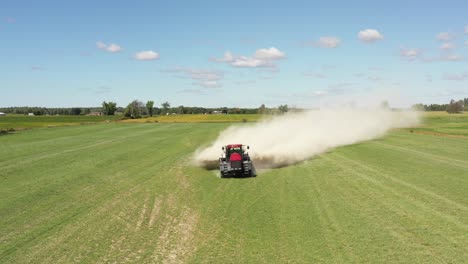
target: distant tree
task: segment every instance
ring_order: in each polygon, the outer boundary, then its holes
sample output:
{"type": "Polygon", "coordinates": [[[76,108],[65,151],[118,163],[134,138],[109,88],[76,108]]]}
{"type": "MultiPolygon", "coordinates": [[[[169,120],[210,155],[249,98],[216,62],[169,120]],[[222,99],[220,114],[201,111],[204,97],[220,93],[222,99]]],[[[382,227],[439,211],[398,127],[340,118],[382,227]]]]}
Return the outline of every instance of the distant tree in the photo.
{"type": "Polygon", "coordinates": [[[452,99],[449,104],[446,111],[449,113],[459,113],[463,111],[464,109],[464,105],[462,100],[461,100],[457,102],[453,99],[452,99]]]}
{"type": "Polygon", "coordinates": [[[117,108],[117,104],[114,102],[108,102],[108,103],[104,101],[102,104],[103,111],[104,115],[114,115],[117,108]]]}
{"type": "Polygon", "coordinates": [[[170,103],[166,101],[167,102],[162,103],[161,105],[163,109],[163,113],[166,114],[168,113],[168,109],[170,108],[170,103]]]}
{"type": "Polygon", "coordinates": [[[228,110],[228,113],[231,114],[240,114],[242,111],[238,108],[232,108],[228,110]]]}
{"type": "Polygon", "coordinates": [[[80,115],[82,111],[82,109],[80,108],[72,108],[71,110],[71,114],[74,115],[80,115]]]}
{"type": "Polygon", "coordinates": [[[384,100],[386,101],[382,101],[380,105],[381,108],[387,110],[391,109],[390,108],[390,106],[388,102],[389,101],[384,100]]]}
{"type": "Polygon", "coordinates": [[[420,104],[414,104],[411,108],[416,111],[423,111],[425,110],[425,106],[423,104],[419,103],[420,104]]]}
{"type": "Polygon", "coordinates": [[[148,113],[152,118],[153,114],[153,111],[154,101],[147,101],[146,105],[147,111],[148,109],[148,113]]]}
{"type": "Polygon", "coordinates": [[[289,108],[288,110],[288,105],[280,105],[278,108],[279,113],[284,113],[288,112],[289,108]]]}
{"type": "Polygon", "coordinates": [[[468,108],[468,98],[464,98],[463,100],[464,104],[464,108],[468,108]]]}
{"type": "Polygon", "coordinates": [[[268,108],[263,104],[261,105],[260,106],[257,111],[258,114],[265,115],[263,114],[268,114],[268,108]]]}
{"type": "Polygon", "coordinates": [[[144,106],[142,102],[137,100],[133,100],[126,108],[123,116],[134,119],[141,118],[141,110],[144,106]]]}
{"type": "Polygon", "coordinates": [[[184,114],[185,113],[185,109],[183,105],[179,106],[177,109],[177,113],[180,114],[184,114]]]}

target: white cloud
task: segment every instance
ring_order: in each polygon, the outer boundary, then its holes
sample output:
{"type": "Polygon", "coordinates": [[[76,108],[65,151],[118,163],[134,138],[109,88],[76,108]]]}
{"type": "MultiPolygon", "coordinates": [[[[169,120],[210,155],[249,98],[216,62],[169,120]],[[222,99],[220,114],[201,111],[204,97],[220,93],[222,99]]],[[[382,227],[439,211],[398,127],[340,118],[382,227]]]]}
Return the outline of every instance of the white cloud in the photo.
{"type": "Polygon", "coordinates": [[[122,48],[118,45],[113,43],[111,44],[107,47],[107,51],[115,53],[116,52],[118,52],[122,50],[122,48]]]}
{"type": "Polygon", "coordinates": [[[336,48],[337,47],[341,44],[341,40],[339,38],[331,36],[322,36],[324,37],[320,37],[318,41],[313,41],[306,44],[313,46],[314,47],[332,48],[336,48]]]}
{"type": "Polygon", "coordinates": [[[442,55],[434,57],[426,57],[421,59],[425,62],[429,62],[446,61],[464,61],[465,59],[462,55],[454,54],[442,54],[442,55]]]}
{"type": "Polygon", "coordinates": [[[100,49],[106,49],[107,47],[108,46],[104,43],[100,41],[99,40],[96,44],[97,48],[100,49]]]}
{"type": "Polygon", "coordinates": [[[384,36],[378,31],[374,29],[366,29],[364,30],[363,30],[358,33],[358,37],[361,41],[370,43],[375,42],[379,40],[383,40],[384,38],[384,36]]]}
{"type": "Polygon", "coordinates": [[[466,25],[464,29],[464,33],[467,34],[468,34],[468,25],[466,25]]]}
{"type": "Polygon", "coordinates": [[[445,42],[453,40],[455,37],[455,35],[449,32],[442,32],[436,35],[436,39],[440,41],[445,41],[445,42]]]}
{"type": "Polygon", "coordinates": [[[255,52],[255,56],[253,56],[257,59],[264,60],[276,60],[280,59],[285,58],[285,54],[286,53],[282,52],[274,47],[270,47],[270,48],[259,49],[255,52]]]}
{"type": "Polygon", "coordinates": [[[188,78],[192,79],[194,81],[192,84],[204,87],[205,88],[217,88],[222,87],[221,81],[224,77],[224,72],[203,69],[185,68],[175,68],[177,69],[168,70],[168,72],[177,73],[179,77],[188,78]]]}
{"type": "Polygon", "coordinates": [[[230,63],[232,66],[237,67],[245,67],[249,68],[264,67],[269,67],[274,65],[270,62],[271,61],[258,59],[253,57],[239,56],[230,63]]]}
{"type": "Polygon", "coordinates": [[[466,42],[465,40],[465,44],[464,42],[465,46],[468,46],[468,40],[466,42]]]}
{"type": "Polygon", "coordinates": [[[456,48],[456,47],[453,43],[447,42],[448,43],[443,43],[440,47],[440,49],[445,50],[451,50],[456,48]]]}
{"type": "Polygon", "coordinates": [[[135,54],[135,59],[138,60],[146,61],[151,60],[156,60],[160,58],[160,57],[159,53],[155,52],[151,50],[147,51],[141,51],[135,54]]]}
{"type": "Polygon", "coordinates": [[[321,47],[331,48],[335,48],[339,46],[337,45],[340,45],[341,41],[340,39],[335,37],[326,36],[324,37],[320,37],[319,41],[318,42],[321,47]]]}
{"type": "Polygon", "coordinates": [[[234,57],[230,51],[226,51],[223,57],[224,58],[215,58],[214,61],[221,62],[228,62],[226,63],[232,62],[234,61],[234,57]]]}
{"type": "Polygon", "coordinates": [[[286,58],[285,53],[281,51],[274,47],[258,49],[253,56],[249,57],[250,56],[241,56],[233,55],[231,52],[227,51],[222,58],[215,58],[211,60],[218,62],[225,63],[229,64],[234,67],[242,67],[249,68],[266,67],[275,68],[276,66],[274,62],[275,61],[286,58]]]}
{"type": "Polygon", "coordinates": [[[460,61],[464,60],[464,57],[462,55],[454,54],[448,54],[450,55],[442,56],[441,58],[442,60],[449,61],[460,61]]]}
{"type": "Polygon", "coordinates": [[[207,80],[205,81],[201,81],[197,83],[194,84],[199,85],[205,88],[218,88],[223,86],[218,82],[220,81],[211,80],[207,80]]]}
{"type": "Polygon", "coordinates": [[[468,80],[468,71],[458,74],[444,74],[443,79],[445,80],[462,81],[468,80]]]}
{"type": "Polygon", "coordinates": [[[122,50],[121,46],[118,45],[114,43],[112,43],[108,45],[101,41],[98,41],[96,44],[97,48],[103,50],[105,50],[112,53],[120,52],[122,50]]]}
{"type": "Polygon", "coordinates": [[[416,59],[420,57],[422,54],[422,50],[418,49],[408,49],[402,48],[400,52],[400,56],[403,57],[403,58],[411,61],[416,59]]]}
{"type": "Polygon", "coordinates": [[[327,94],[327,92],[325,91],[317,90],[319,91],[315,91],[312,93],[316,96],[323,96],[327,94]]]}

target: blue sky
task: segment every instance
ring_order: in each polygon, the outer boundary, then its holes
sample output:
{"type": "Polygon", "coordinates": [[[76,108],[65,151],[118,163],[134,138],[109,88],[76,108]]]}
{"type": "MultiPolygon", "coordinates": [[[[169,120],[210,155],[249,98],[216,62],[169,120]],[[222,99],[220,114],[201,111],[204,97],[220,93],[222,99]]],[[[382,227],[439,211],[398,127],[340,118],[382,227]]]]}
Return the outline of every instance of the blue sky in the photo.
{"type": "Polygon", "coordinates": [[[172,105],[201,106],[257,107],[263,103],[270,107],[285,104],[301,107],[314,107],[338,100],[355,100],[377,94],[383,99],[388,99],[392,106],[402,107],[417,103],[445,103],[452,98],[468,97],[468,1],[436,1],[432,2],[400,1],[321,1],[284,1],[280,3],[260,1],[162,1],[41,1],[3,0],[0,4],[0,106],[17,106],[21,105],[54,107],[97,106],[104,100],[113,100],[123,107],[134,99],[153,100],[158,104],[168,100],[172,105]]]}

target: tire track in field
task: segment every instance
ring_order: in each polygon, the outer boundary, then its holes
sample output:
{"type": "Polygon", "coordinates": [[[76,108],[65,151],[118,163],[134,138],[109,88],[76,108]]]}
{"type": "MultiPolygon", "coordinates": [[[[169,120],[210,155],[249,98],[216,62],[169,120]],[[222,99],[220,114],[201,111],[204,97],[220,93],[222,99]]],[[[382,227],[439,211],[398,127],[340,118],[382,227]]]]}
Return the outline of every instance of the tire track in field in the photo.
{"type": "MultiPolygon", "coordinates": [[[[46,190],[37,190],[29,194],[32,195],[43,195],[49,191],[49,192],[55,188],[61,188],[63,183],[59,183],[55,184],[53,178],[49,177],[42,177],[42,173],[33,183],[27,182],[23,185],[19,185],[14,188],[10,187],[8,191],[13,194],[16,192],[23,192],[21,195],[16,195],[16,199],[14,202],[20,201],[28,198],[23,191],[24,189],[28,189],[32,184],[37,184],[41,186],[47,186],[46,190]]],[[[116,159],[119,159],[128,153],[137,153],[144,155],[151,155],[155,151],[148,148],[149,152],[138,150],[141,148],[136,148],[133,146],[128,146],[121,151],[112,153],[113,157],[106,157],[105,161],[103,166],[108,166],[108,161],[112,161],[116,159]]],[[[78,180],[83,175],[93,174],[95,171],[97,166],[101,167],[101,165],[97,165],[91,162],[90,164],[80,168],[81,173],[73,175],[66,178],[70,181],[78,180]]],[[[84,182],[82,193],[86,193],[88,189],[93,188],[93,189],[97,188],[93,185],[87,185],[84,182]]],[[[157,137],[151,139],[151,144],[159,144],[163,143],[161,139],[157,137]]],[[[143,166],[153,165],[154,161],[146,161],[140,165],[145,165],[143,166]]],[[[9,217],[4,217],[3,221],[9,219],[15,215],[6,212],[9,217]]],[[[105,177],[97,183],[101,184],[105,179],[109,179],[110,174],[105,177]]],[[[124,168],[128,165],[121,164],[117,167],[124,168]]],[[[118,170],[115,175],[116,176],[122,175],[118,170]]],[[[67,171],[62,170],[59,171],[62,173],[67,173],[67,171]]],[[[45,176],[48,172],[47,171],[43,173],[45,176]]],[[[57,169],[60,169],[60,165],[58,165],[57,169]]],[[[37,221],[38,217],[33,220],[37,221]]]]}
{"type": "Polygon", "coordinates": [[[466,169],[468,169],[468,161],[459,160],[450,158],[450,159],[446,157],[428,153],[406,148],[399,146],[391,145],[376,141],[372,141],[371,143],[380,145],[386,148],[404,152],[407,153],[413,153],[426,158],[432,161],[438,162],[440,163],[444,163],[466,169]]]}
{"type": "Polygon", "coordinates": [[[161,197],[157,196],[155,196],[152,210],[150,214],[150,219],[148,223],[148,226],[150,229],[158,218],[159,217],[162,204],[161,197]]]}
{"type": "MultiPolygon", "coordinates": [[[[31,255],[31,260],[39,254],[45,251],[52,251],[65,241],[73,237],[79,237],[80,235],[79,231],[86,228],[90,223],[98,220],[102,220],[105,215],[108,215],[110,210],[123,201],[127,201],[129,197],[145,187],[146,183],[153,179],[150,177],[145,179],[138,184],[132,186],[131,188],[117,194],[113,193],[106,193],[102,195],[109,198],[97,207],[97,212],[90,209],[88,215],[79,214],[79,212],[76,213],[77,216],[81,216],[81,220],[63,227],[62,233],[66,234],[59,237],[53,237],[51,241],[46,246],[42,244],[40,248],[31,255]],[[90,217],[85,219],[90,213],[94,214],[90,217]]],[[[141,177],[146,177],[146,173],[152,173],[152,171],[168,158],[160,159],[159,162],[150,162],[154,166],[149,166],[140,172],[141,177]]],[[[83,196],[82,200],[89,201],[98,199],[94,196],[83,196]]],[[[36,235],[33,239],[38,239],[42,235],[36,235]]],[[[51,260],[46,262],[50,263],[55,262],[51,260]]],[[[15,247],[20,247],[23,245],[15,245],[15,247]]],[[[76,218],[76,216],[74,215],[69,218],[76,218]]],[[[84,211],[88,208],[85,208],[79,211],[84,211]]],[[[126,187],[121,187],[123,191],[126,187]]],[[[49,255],[49,259],[53,255],[49,255]]]]}
{"type": "MultiPolygon", "coordinates": [[[[336,162],[338,166],[350,171],[354,174],[360,177],[365,180],[370,182],[396,196],[411,203],[415,206],[428,213],[435,215],[444,220],[451,223],[464,230],[468,232],[468,225],[459,221],[459,220],[449,215],[436,210],[432,207],[428,207],[420,201],[418,201],[413,198],[403,194],[394,188],[387,185],[376,178],[366,174],[357,172],[354,168],[358,166],[362,169],[366,169],[358,164],[361,163],[352,163],[353,165],[348,167],[343,164],[348,161],[341,157],[341,163],[336,162]]],[[[375,176],[376,174],[385,178],[385,175],[379,172],[375,171],[371,171],[375,176]]],[[[334,160],[329,157],[324,157],[327,155],[322,155],[321,157],[327,160],[334,160]]],[[[335,154],[339,158],[339,156],[335,154]]]]}
{"type": "MultiPolygon", "coordinates": [[[[34,238],[27,241],[20,241],[16,243],[15,248],[24,248],[40,238],[47,242],[47,246],[35,244],[27,248],[32,249],[37,249],[34,253],[34,258],[31,255],[22,257],[28,259],[43,259],[46,257],[49,263],[54,262],[59,258],[62,258],[63,262],[72,261],[81,261],[85,262],[92,257],[92,241],[88,239],[99,238],[106,238],[102,233],[116,226],[103,221],[105,215],[113,210],[118,203],[125,201],[136,193],[148,188],[147,183],[158,181],[156,176],[174,177],[167,172],[167,167],[160,167],[159,163],[165,162],[178,154],[187,155],[183,152],[172,155],[167,155],[150,166],[146,167],[144,171],[138,173],[139,177],[143,179],[132,186],[132,188],[126,191],[127,195],[122,195],[122,192],[105,193],[99,198],[105,202],[98,206],[98,211],[88,206],[80,209],[76,216],[73,216],[67,219],[75,219],[73,222],[64,224],[66,221],[52,227],[46,235],[42,233],[34,236],[34,238]],[[71,241],[73,237],[81,237],[82,244],[77,250],[73,251],[74,257],[69,255],[65,256],[59,252],[45,255],[48,252],[55,252],[55,249],[60,249],[61,244],[67,244],[71,241]],[[100,221],[103,225],[103,230],[91,235],[91,238],[85,238],[82,233],[90,235],[88,225],[100,221]],[[163,172],[151,177],[142,174],[153,173],[159,171],[163,172]],[[81,220],[76,217],[79,216],[81,220]]],[[[172,234],[178,234],[176,239],[171,237],[172,242],[168,244],[166,262],[179,262],[190,257],[197,245],[193,243],[199,217],[197,211],[189,207],[182,212],[180,208],[173,205],[175,211],[169,214],[170,217],[175,217],[177,224],[169,233],[172,234]],[[181,215],[183,218],[176,218],[181,215]]],[[[148,218],[149,209],[145,214],[145,219],[139,228],[138,235],[135,231],[135,224],[138,220],[132,218],[132,224],[128,226],[130,239],[125,245],[124,250],[136,249],[121,261],[137,261],[146,254],[144,250],[147,244],[155,239],[146,239],[143,244],[136,244],[134,237],[148,232],[145,220],[151,221],[151,217],[148,218]]],[[[153,232],[159,232],[161,227],[167,223],[158,219],[163,219],[168,213],[164,211],[153,219],[153,232]]],[[[186,181],[181,186],[190,190],[190,182],[187,177],[181,178],[179,177],[175,180],[186,181]]],[[[182,191],[175,191],[185,201],[181,204],[187,203],[192,200],[182,191]]],[[[116,260],[121,259],[117,256],[111,254],[109,260],[116,260]]],[[[187,175],[179,175],[183,166],[179,166],[178,170],[174,175],[183,176],[187,175]]],[[[181,131],[177,134],[187,133],[189,128],[181,131]]],[[[96,199],[96,196],[83,198],[90,200],[96,199]]],[[[125,211],[128,215],[139,215],[134,213],[125,211]]],[[[145,257],[147,262],[150,256],[145,257]]],[[[175,167],[171,166],[169,171],[175,167]]]]}
{"type": "Polygon", "coordinates": [[[73,152],[90,148],[111,143],[118,143],[123,142],[136,137],[156,131],[161,127],[157,127],[153,129],[135,133],[130,136],[126,136],[113,139],[104,140],[83,146],[69,149],[40,156],[31,158],[26,160],[22,159],[22,161],[14,163],[14,161],[21,159],[21,158],[10,160],[0,163],[0,170],[1,169],[6,169],[29,163],[40,160],[53,157],[64,154],[72,153],[73,152]],[[1,166],[6,163],[13,163],[5,166],[1,166]]]}
{"type": "MultiPolygon", "coordinates": [[[[74,138],[78,138],[83,136],[83,133],[88,133],[92,132],[93,136],[111,133],[123,130],[127,130],[131,128],[134,128],[134,126],[129,125],[127,126],[118,126],[113,128],[105,127],[106,128],[97,132],[95,130],[96,127],[90,126],[86,126],[87,129],[84,131],[79,131],[79,133],[68,136],[62,136],[40,140],[22,143],[17,144],[16,142],[14,145],[15,148],[20,148],[23,146],[27,146],[29,147],[33,145],[38,145],[46,143],[51,141],[54,142],[58,142],[74,138]]],[[[106,124],[109,126],[113,126],[116,124],[106,124]]],[[[103,124],[100,125],[104,126],[103,124]]],[[[64,127],[59,127],[62,128],[64,127]]]]}
{"type": "Polygon", "coordinates": [[[139,216],[138,222],[136,223],[135,232],[139,231],[142,224],[145,219],[146,214],[148,205],[149,198],[150,198],[148,194],[145,198],[142,209],[141,210],[139,216]]]}
{"type": "MultiPolygon", "coordinates": [[[[145,205],[141,206],[140,215],[138,220],[134,220],[127,210],[121,211],[128,220],[127,230],[122,237],[117,240],[106,256],[104,260],[114,259],[119,262],[148,262],[152,257],[149,251],[154,248],[154,243],[160,250],[159,258],[158,262],[171,263],[179,263],[190,256],[196,246],[193,242],[195,228],[198,222],[198,213],[178,198],[187,196],[186,191],[191,190],[189,182],[187,183],[176,185],[181,188],[175,189],[175,192],[171,192],[163,198],[163,196],[156,194],[152,213],[144,209],[145,205]],[[136,244],[134,237],[143,237],[147,238],[140,243],[136,244]],[[137,231],[131,223],[141,223],[137,231]],[[157,229],[151,229],[151,226],[157,226],[157,229]],[[167,242],[160,242],[167,237],[167,242]],[[120,254],[122,252],[129,252],[125,255],[120,254]],[[183,205],[182,210],[178,205],[183,205]],[[165,209],[161,212],[162,206],[165,209]],[[154,222],[158,220],[157,224],[154,222]]],[[[164,173],[158,175],[160,179],[163,175],[167,178],[173,178],[176,182],[180,183],[185,180],[182,170],[185,158],[182,158],[182,160],[170,165],[169,168],[163,169],[164,173]]],[[[141,188],[145,188],[146,184],[140,184],[141,188]]],[[[179,133],[186,133],[185,129],[179,133]]],[[[148,179],[155,181],[155,177],[148,179]]],[[[138,214],[138,209],[134,214],[138,214]]],[[[144,204],[148,203],[149,199],[144,204]]]]}
{"type": "Polygon", "coordinates": [[[366,170],[379,175],[387,179],[396,183],[404,186],[420,193],[428,196],[432,198],[437,199],[444,202],[463,210],[468,211],[468,207],[464,205],[449,199],[443,196],[423,188],[419,187],[415,185],[385,173],[379,171],[365,164],[336,153],[333,154],[338,157],[354,164],[366,170]]]}
{"type": "MultiPolygon", "coordinates": [[[[366,223],[369,225],[374,226],[374,229],[378,230],[382,228],[386,230],[390,236],[399,241],[400,244],[406,247],[411,246],[423,251],[427,255],[431,256],[434,259],[438,259],[440,263],[446,263],[445,259],[436,254],[433,253],[434,247],[428,245],[427,241],[414,234],[414,230],[408,228],[404,225],[400,225],[388,218],[384,218],[380,211],[379,213],[367,214],[360,214],[366,219],[371,219],[366,223]],[[376,218],[379,221],[375,221],[376,218]]],[[[356,196],[358,201],[374,201],[380,204],[388,210],[388,212],[392,212],[399,217],[406,217],[405,212],[402,213],[402,208],[393,203],[389,202],[384,199],[376,199],[373,194],[371,199],[367,196],[368,192],[362,192],[362,185],[353,180],[351,180],[347,177],[337,174],[346,184],[338,185],[337,191],[344,193],[351,192],[356,196]],[[352,184],[355,188],[350,188],[352,184]]],[[[341,168],[343,172],[355,174],[359,176],[361,173],[355,170],[355,167],[349,167],[336,160],[330,159],[327,161],[332,162],[333,166],[341,168]]],[[[353,202],[348,200],[347,206],[353,208],[355,212],[361,213],[362,208],[361,203],[353,202]]],[[[450,239],[452,237],[443,236],[446,240],[450,242],[456,247],[457,242],[450,239]]],[[[375,191],[374,194],[384,197],[386,194],[379,191],[375,191]]],[[[375,183],[367,181],[369,187],[375,183]]],[[[403,209],[408,212],[413,212],[409,209],[403,209]]],[[[367,262],[362,260],[361,260],[361,262],[367,262]]]]}
{"type": "MultiPolygon", "coordinates": [[[[70,230],[64,233],[68,234],[57,238],[51,238],[55,241],[48,247],[43,246],[37,251],[36,251],[33,257],[48,248],[52,249],[57,247],[59,244],[68,239],[73,235],[76,235],[79,230],[84,228],[89,222],[95,218],[100,219],[102,213],[107,213],[107,211],[114,207],[117,203],[121,201],[142,188],[144,188],[146,183],[153,179],[151,178],[147,178],[135,185],[130,189],[123,193],[119,193],[117,199],[106,201],[103,206],[100,206],[98,210],[97,217],[92,218],[88,218],[84,221],[77,225],[68,225],[62,228],[70,230]],[[81,225],[79,224],[84,223],[81,225]]],[[[172,156],[166,156],[161,158],[156,162],[152,161],[145,169],[139,172],[140,177],[146,177],[146,173],[154,173],[155,168],[159,168],[160,164],[164,164],[172,156]]],[[[28,243],[33,241],[44,235],[43,233],[40,234],[33,237],[35,238],[30,239],[25,242],[19,242],[13,246],[16,248],[21,247],[28,243]]],[[[85,196],[81,199],[90,200],[95,200],[97,197],[91,197],[85,196]]],[[[115,197],[112,193],[107,193],[102,196],[115,197]]],[[[61,225],[56,225],[53,229],[61,227],[61,225]]],[[[186,133],[185,129],[179,133],[186,133]]],[[[69,218],[74,218],[77,213],[69,218]]],[[[81,211],[86,210],[84,207],[81,211]]],[[[81,216],[84,218],[84,215],[81,216]]],[[[4,255],[8,256],[9,254],[4,255]]]]}
{"type": "MultiPolygon", "coordinates": [[[[218,237],[227,219],[224,217],[227,213],[228,209],[227,207],[217,208],[221,204],[219,202],[227,189],[232,185],[233,181],[224,179],[226,180],[220,180],[221,183],[213,190],[214,195],[210,200],[215,202],[204,208],[207,212],[201,214],[210,215],[214,215],[214,217],[210,220],[210,224],[208,224],[208,231],[198,234],[200,237],[198,241],[199,243],[198,247],[199,249],[203,248],[207,245],[215,243],[220,243],[221,239],[233,240],[234,238],[228,233],[223,234],[223,237],[220,238],[218,237]],[[222,212],[220,213],[212,214],[213,210],[215,212],[222,212]]],[[[212,178],[211,172],[208,177],[212,178]]],[[[214,253],[214,250],[209,252],[214,253]]],[[[219,180],[219,177],[216,178],[219,180]]]]}
{"type": "Polygon", "coordinates": [[[86,145],[79,147],[51,153],[48,151],[49,154],[43,155],[37,157],[33,157],[28,160],[29,159],[23,159],[26,157],[22,157],[14,159],[10,159],[6,161],[0,163],[0,168],[6,168],[33,161],[55,156],[66,153],[71,152],[78,150],[85,149],[103,144],[115,142],[117,142],[123,139],[125,140],[126,139],[135,137],[144,134],[149,133],[160,128],[161,127],[156,127],[158,128],[137,132],[129,136],[118,137],[116,138],[103,140],[99,141],[101,139],[95,139],[98,141],[90,142],[91,144],[86,145]],[[18,163],[5,166],[1,166],[2,165],[6,163],[11,163],[16,161],[18,160],[22,160],[23,162],[18,163]]]}
{"type": "MultiPolygon", "coordinates": [[[[356,255],[354,254],[352,244],[346,238],[343,227],[339,222],[334,212],[334,207],[330,206],[329,202],[325,201],[323,191],[319,188],[318,183],[315,177],[309,177],[312,181],[311,185],[315,196],[311,195],[311,193],[306,190],[305,186],[302,186],[302,193],[310,197],[313,202],[314,200],[314,205],[319,216],[319,220],[324,228],[323,234],[327,242],[326,244],[331,256],[333,255],[335,263],[345,263],[356,262],[356,255]],[[338,246],[339,242],[342,246],[342,248],[338,246]]],[[[302,175],[308,175],[306,172],[302,175]]]]}
{"type": "MultiPolygon", "coordinates": [[[[114,259],[119,261],[128,262],[139,262],[176,263],[184,262],[188,259],[198,246],[194,241],[196,231],[199,219],[199,215],[197,211],[189,206],[190,198],[186,201],[181,199],[185,199],[190,196],[191,186],[189,182],[184,183],[186,175],[182,172],[184,161],[179,161],[170,167],[164,175],[173,178],[177,182],[179,187],[165,196],[157,195],[154,198],[153,210],[150,212],[144,209],[145,205],[140,207],[146,213],[141,213],[137,224],[141,222],[140,228],[137,230],[128,225],[126,233],[130,233],[118,240],[118,244],[114,245],[108,253],[104,260],[108,261],[113,256],[121,251],[130,252],[128,255],[119,257],[114,259]],[[137,245],[133,241],[124,242],[132,236],[146,236],[145,240],[137,245]],[[148,233],[153,234],[148,237],[148,233]],[[157,226],[157,229],[152,228],[157,226]]],[[[128,218],[127,210],[122,211],[128,218]]]]}
{"type": "Polygon", "coordinates": [[[162,216],[164,220],[159,224],[160,231],[155,241],[147,241],[147,244],[154,249],[152,254],[147,254],[148,258],[157,263],[179,263],[184,262],[191,256],[198,246],[194,241],[196,232],[200,217],[198,212],[189,205],[191,200],[192,192],[191,184],[186,177],[183,164],[187,164],[187,158],[182,158],[167,171],[167,177],[173,177],[179,186],[174,192],[169,193],[165,201],[166,207],[165,214],[162,216]]]}

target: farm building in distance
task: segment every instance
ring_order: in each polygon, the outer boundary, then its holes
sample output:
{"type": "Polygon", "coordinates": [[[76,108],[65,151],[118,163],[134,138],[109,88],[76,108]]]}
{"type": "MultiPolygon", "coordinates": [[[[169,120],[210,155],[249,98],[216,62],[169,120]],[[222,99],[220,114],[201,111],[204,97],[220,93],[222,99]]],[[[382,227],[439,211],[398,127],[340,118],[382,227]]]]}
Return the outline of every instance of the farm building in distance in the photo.
{"type": "Polygon", "coordinates": [[[87,115],[90,116],[100,116],[103,114],[100,112],[91,112],[87,115]]]}
{"type": "Polygon", "coordinates": [[[0,112],[0,116],[5,116],[6,114],[2,112],[0,112]]]}

